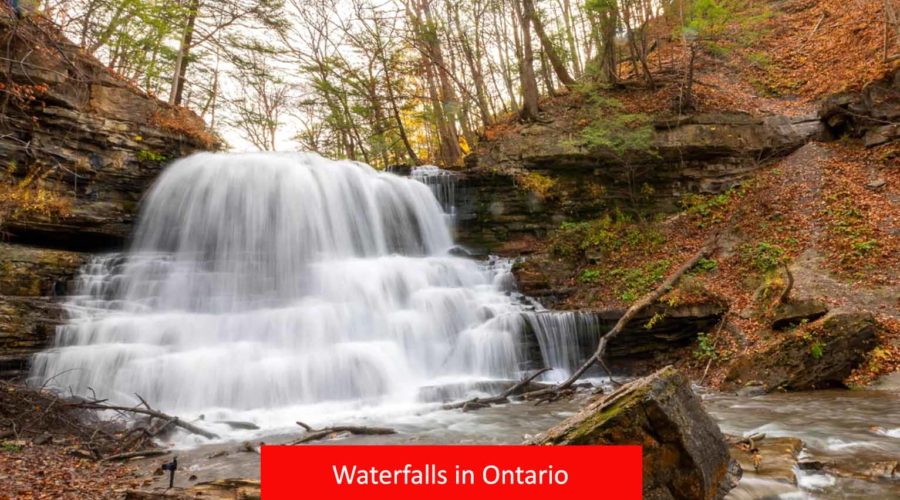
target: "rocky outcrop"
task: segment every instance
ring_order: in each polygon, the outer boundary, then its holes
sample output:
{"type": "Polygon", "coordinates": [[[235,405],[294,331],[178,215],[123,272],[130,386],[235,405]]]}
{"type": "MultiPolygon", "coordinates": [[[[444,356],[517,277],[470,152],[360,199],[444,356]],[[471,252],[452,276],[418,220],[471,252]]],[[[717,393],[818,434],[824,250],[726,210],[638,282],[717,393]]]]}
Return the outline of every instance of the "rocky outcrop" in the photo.
{"type": "Polygon", "coordinates": [[[799,325],[803,323],[814,321],[826,315],[829,310],[827,305],[821,301],[814,299],[793,299],[783,303],[779,304],[772,319],[772,328],[776,330],[781,330],[799,325]]]}
{"type": "MultiPolygon", "coordinates": [[[[689,305],[669,306],[658,304],[648,307],[626,325],[620,334],[608,344],[606,354],[611,366],[618,372],[641,372],[645,361],[690,345],[696,340],[698,333],[709,331],[720,321],[727,308],[719,302],[711,302],[689,305]]],[[[585,358],[595,351],[600,338],[607,333],[624,314],[624,310],[611,309],[595,311],[581,311],[570,313],[579,316],[569,324],[574,327],[573,338],[569,340],[585,358]]],[[[542,360],[536,335],[530,329],[526,329],[526,350],[530,353],[529,359],[542,360]]],[[[561,314],[552,312],[536,314],[561,314]]]]}
{"type": "Polygon", "coordinates": [[[692,392],[688,380],[670,366],[651,375],[628,384],[609,395],[601,397],[567,420],[533,439],[531,444],[544,445],[641,445],[643,449],[643,498],[648,499],[712,499],[721,498],[736,485],[741,475],[741,468],[730,455],[728,446],[717,425],[703,409],[699,398],[692,392]]]}
{"type": "Polygon", "coordinates": [[[820,106],[819,114],[830,132],[837,138],[846,134],[852,137],[862,138],[867,147],[876,146],[900,139],[900,70],[880,80],[871,83],[858,92],[846,92],[829,97],[820,106]]]}
{"type": "Polygon", "coordinates": [[[723,388],[732,389],[748,385],[762,385],[767,392],[778,389],[789,390],[804,390],[839,386],[864,359],[866,355],[877,343],[874,317],[869,313],[835,313],[805,329],[799,329],[795,332],[784,334],[784,338],[771,344],[763,351],[741,357],[732,364],[723,384],[723,388]]]}
{"type": "Polygon", "coordinates": [[[168,161],[198,150],[217,147],[200,118],[185,109],[172,107],[124,82],[102,65],[63,37],[39,17],[16,19],[5,9],[0,9],[0,48],[4,58],[0,68],[2,111],[0,115],[0,189],[24,186],[39,196],[54,196],[66,210],[20,210],[16,200],[0,199],[0,236],[10,244],[0,244],[0,377],[24,374],[30,354],[44,347],[54,334],[56,325],[64,319],[58,298],[66,293],[67,285],[86,258],[85,251],[106,250],[122,246],[130,232],[140,198],[168,161]]]}
{"type": "Polygon", "coordinates": [[[126,83],[40,20],[16,20],[3,11],[0,15],[0,39],[6,63],[0,65],[0,78],[14,91],[4,104],[4,115],[0,122],[0,162],[5,182],[36,182],[47,191],[70,199],[71,207],[62,217],[33,213],[6,221],[4,229],[18,240],[66,249],[97,249],[119,245],[129,234],[138,201],[167,161],[195,151],[216,146],[201,119],[189,111],[169,106],[126,83]]]}
{"type": "Polygon", "coordinates": [[[78,268],[87,259],[85,254],[15,245],[0,244],[0,322],[0,378],[25,374],[29,357],[36,351],[42,348],[53,338],[55,327],[65,317],[58,298],[69,291],[69,284],[78,268]]]}
{"type": "Polygon", "coordinates": [[[459,180],[457,219],[461,242],[478,248],[497,249],[503,242],[527,236],[543,236],[562,221],[592,218],[612,206],[639,201],[642,206],[660,211],[672,210],[683,195],[693,193],[720,193],[741,182],[759,166],[759,159],[785,154],[822,135],[823,127],[816,115],[793,118],[778,116],[759,118],[737,113],[717,113],[661,119],[654,123],[653,144],[648,150],[632,152],[626,165],[608,150],[584,148],[577,140],[581,131],[575,124],[578,120],[564,115],[551,123],[529,125],[484,142],[466,160],[466,168],[459,180]],[[530,185],[535,183],[545,188],[537,193],[530,185]]]}

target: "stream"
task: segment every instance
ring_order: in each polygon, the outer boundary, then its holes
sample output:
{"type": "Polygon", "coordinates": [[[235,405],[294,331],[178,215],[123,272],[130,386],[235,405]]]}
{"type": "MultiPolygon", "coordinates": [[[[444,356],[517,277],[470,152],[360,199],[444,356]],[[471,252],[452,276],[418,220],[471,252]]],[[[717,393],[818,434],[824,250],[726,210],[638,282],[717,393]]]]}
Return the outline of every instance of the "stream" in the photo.
{"type": "MultiPolygon", "coordinates": [[[[772,438],[784,436],[800,438],[804,444],[798,462],[832,464],[840,473],[794,468],[796,482],[773,478],[769,475],[773,466],[764,455],[759,472],[745,469],[741,483],[726,497],[732,500],[769,498],[806,499],[868,498],[879,499],[900,497],[900,477],[865,477],[865,473],[876,463],[894,462],[900,458],[900,376],[881,389],[858,390],[835,390],[777,394],[749,397],[698,390],[707,409],[725,434],[745,436],[762,432],[772,438]]],[[[528,403],[516,403],[488,408],[473,412],[443,411],[422,407],[418,411],[390,416],[352,418],[333,423],[393,427],[398,434],[383,436],[345,436],[315,443],[337,445],[366,444],[517,444],[575,414],[591,397],[582,390],[574,399],[538,406],[528,403]]],[[[168,444],[183,446],[175,452],[185,472],[177,477],[176,484],[184,487],[198,482],[237,477],[259,478],[259,455],[245,450],[244,443],[286,444],[301,435],[299,430],[291,433],[271,434],[249,431],[240,440],[185,447],[179,438],[168,444]]],[[[139,461],[139,470],[149,476],[160,463],[160,459],[139,461]]],[[[153,486],[164,486],[165,479],[157,476],[153,486]]]]}

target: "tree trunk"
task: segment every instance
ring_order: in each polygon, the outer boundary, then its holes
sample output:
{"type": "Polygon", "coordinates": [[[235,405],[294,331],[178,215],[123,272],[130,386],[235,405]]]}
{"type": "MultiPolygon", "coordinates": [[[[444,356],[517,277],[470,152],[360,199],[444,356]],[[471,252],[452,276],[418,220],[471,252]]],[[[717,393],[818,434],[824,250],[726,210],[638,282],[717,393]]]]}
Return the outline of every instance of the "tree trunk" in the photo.
{"type": "Polygon", "coordinates": [[[523,101],[523,106],[519,117],[524,121],[533,121],[537,120],[539,111],[539,97],[536,77],[534,71],[534,56],[532,46],[530,16],[524,14],[522,7],[518,2],[520,0],[515,0],[514,3],[516,14],[521,26],[522,40],[522,56],[519,62],[523,101]]]}
{"type": "Polygon", "coordinates": [[[174,77],[172,83],[172,88],[169,99],[169,103],[173,105],[180,105],[182,101],[184,89],[184,85],[191,47],[193,40],[194,30],[197,16],[200,6],[200,0],[191,0],[186,24],[181,41],[174,70],[174,77]]]}
{"type": "Polygon", "coordinates": [[[564,63],[553,46],[552,42],[544,30],[543,24],[534,7],[533,0],[522,0],[524,13],[531,22],[543,48],[543,52],[549,60],[560,82],[568,88],[572,89],[576,82],[569,74],[564,63]]]}

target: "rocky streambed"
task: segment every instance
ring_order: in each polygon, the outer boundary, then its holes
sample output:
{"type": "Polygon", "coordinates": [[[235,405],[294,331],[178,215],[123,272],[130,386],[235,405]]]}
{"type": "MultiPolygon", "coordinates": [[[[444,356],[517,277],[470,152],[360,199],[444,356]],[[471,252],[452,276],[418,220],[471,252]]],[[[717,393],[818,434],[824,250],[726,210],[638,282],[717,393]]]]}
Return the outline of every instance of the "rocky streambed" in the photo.
{"type": "MultiPolygon", "coordinates": [[[[900,412],[900,378],[893,377],[869,390],[835,390],[755,395],[712,392],[694,386],[703,407],[724,435],[730,455],[743,469],[742,477],[726,497],[730,499],[771,498],[891,498],[900,495],[900,474],[897,469],[900,452],[900,424],[896,417],[900,412]],[[755,436],[752,453],[743,438],[755,436]]],[[[397,430],[396,434],[381,436],[360,436],[338,434],[318,444],[516,444],[549,439],[542,432],[578,418],[579,413],[592,399],[591,391],[582,390],[574,398],[537,406],[522,402],[487,408],[472,412],[446,411],[424,411],[386,420],[371,419],[343,422],[361,425],[388,425],[397,430]]],[[[183,468],[176,478],[176,487],[188,489],[209,482],[201,488],[234,492],[239,487],[258,488],[259,468],[258,444],[282,444],[292,442],[302,431],[295,433],[260,435],[248,430],[246,440],[215,443],[173,450],[183,468]],[[236,481],[232,478],[243,478],[252,482],[236,481]]],[[[168,479],[154,474],[164,459],[143,459],[136,463],[139,476],[147,478],[140,489],[146,492],[162,491],[168,479]]],[[[591,379],[593,383],[611,392],[615,389],[601,379],[591,379]]],[[[681,422],[696,431],[702,424],[681,422]]],[[[713,461],[705,452],[699,455],[713,461]]]]}

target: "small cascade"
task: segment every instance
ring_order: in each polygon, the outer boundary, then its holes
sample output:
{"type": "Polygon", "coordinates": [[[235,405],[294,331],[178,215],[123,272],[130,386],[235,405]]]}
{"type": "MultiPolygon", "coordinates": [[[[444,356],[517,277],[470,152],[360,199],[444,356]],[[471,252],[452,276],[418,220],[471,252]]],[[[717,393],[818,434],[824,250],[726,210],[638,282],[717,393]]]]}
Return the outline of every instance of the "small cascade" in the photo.
{"type": "Polygon", "coordinates": [[[456,192],[458,176],[455,172],[445,170],[435,166],[428,165],[415,167],[411,170],[410,177],[423,183],[429,187],[441,206],[445,213],[453,217],[456,215],[456,192]]]}
{"type": "Polygon", "coordinates": [[[596,315],[577,312],[554,312],[542,311],[522,314],[525,320],[533,331],[540,349],[541,357],[547,367],[552,369],[542,378],[547,381],[557,382],[564,380],[570,376],[594,350],[600,325],[596,315]]]}
{"type": "Polygon", "coordinates": [[[574,368],[582,355],[578,336],[590,326],[586,318],[574,313],[548,314],[516,293],[509,260],[495,259],[480,262],[451,255],[453,244],[445,215],[453,212],[454,178],[436,168],[420,167],[411,179],[380,172],[357,162],[328,160],[313,154],[201,154],[177,161],[166,170],[145,198],[132,246],[125,254],[98,256],[82,268],[74,294],[66,304],[70,319],[58,329],[54,347],[34,357],[32,382],[130,404],[137,393],[162,410],[181,415],[203,413],[238,419],[241,412],[290,408],[286,420],[291,426],[298,406],[319,405],[316,414],[422,402],[422,392],[441,393],[439,387],[457,387],[453,397],[521,378],[528,370],[547,365],[554,369],[546,380],[562,378],[574,368]]]}

